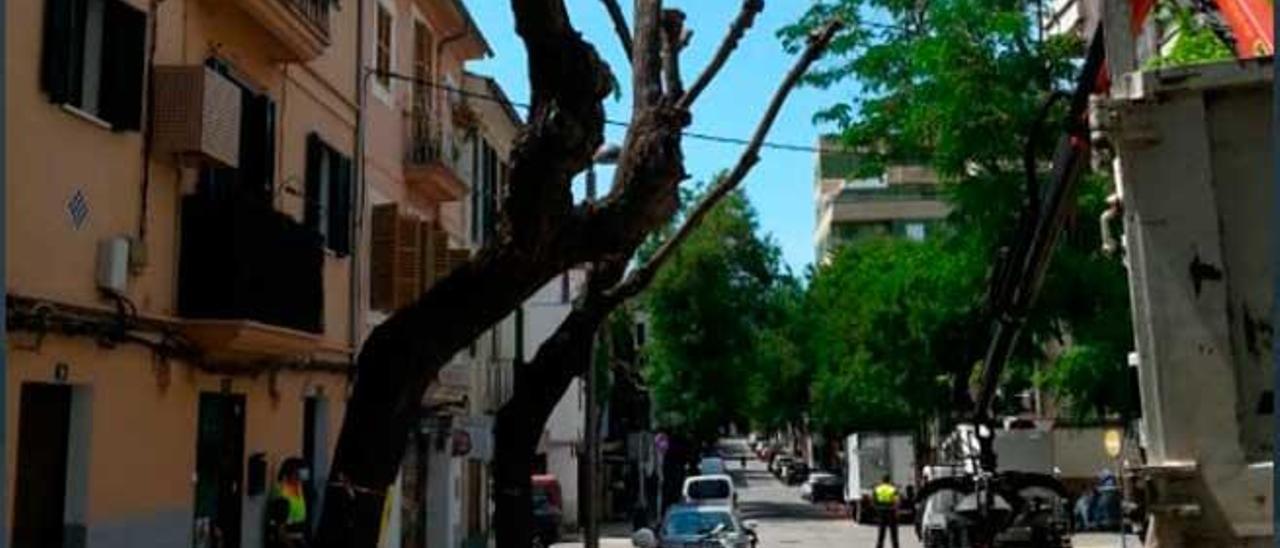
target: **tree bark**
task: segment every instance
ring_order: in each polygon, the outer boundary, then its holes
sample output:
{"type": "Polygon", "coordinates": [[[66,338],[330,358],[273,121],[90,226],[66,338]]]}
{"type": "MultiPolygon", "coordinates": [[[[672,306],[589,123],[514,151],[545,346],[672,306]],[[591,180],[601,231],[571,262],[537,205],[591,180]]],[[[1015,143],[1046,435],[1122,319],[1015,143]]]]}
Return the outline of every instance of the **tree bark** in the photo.
{"type": "Polygon", "coordinates": [[[614,305],[599,298],[600,288],[612,285],[620,279],[626,264],[625,260],[615,260],[605,263],[591,275],[587,292],[549,339],[540,346],[531,362],[517,365],[514,396],[499,411],[494,425],[495,448],[495,509],[494,520],[497,546],[530,546],[532,538],[531,465],[547,420],[575,377],[583,375],[592,364],[592,342],[614,305]]]}

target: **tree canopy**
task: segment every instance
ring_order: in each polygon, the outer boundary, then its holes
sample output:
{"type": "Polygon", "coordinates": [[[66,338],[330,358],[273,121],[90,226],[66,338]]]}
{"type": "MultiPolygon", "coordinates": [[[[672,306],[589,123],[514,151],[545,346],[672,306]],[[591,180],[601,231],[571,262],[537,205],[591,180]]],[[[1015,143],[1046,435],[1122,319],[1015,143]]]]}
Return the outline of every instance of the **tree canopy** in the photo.
{"type": "MultiPolygon", "coordinates": [[[[1065,128],[1064,110],[1050,98],[1066,90],[1084,48],[1075,35],[1044,36],[1037,30],[1035,4],[1016,0],[825,0],[817,2],[799,22],[778,32],[784,42],[798,48],[805,33],[819,22],[838,15],[850,24],[833,42],[828,60],[808,74],[807,84],[832,91],[833,104],[815,116],[816,121],[838,125],[844,145],[861,157],[851,178],[878,175],[889,165],[928,165],[938,173],[952,209],[945,231],[926,243],[872,240],[853,244],[815,274],[807,299],[814,335],[805,346],[815,366],[813,393],[815,420],[837,431],[888,421],[902,422],[945,405],[964,405],[959,389],[947,400],[936,379],[943,373],[964,381],[984,351],[988,336],[982,306],[987,270],[1017,228],[1018,215],[1030,198],[1023,154],[1032,149],[1035,170],[1043,181],[1053,145],[1065,128]]],[[[1103,388],[1122,384],[1131,337],[1124,266],[1101,253],[1097,226],[1110,186],[1106,177],[1093,175],[1086,181],[1066,236],[1060,244],[1021,343],[1005,377],[1005,395],[1040,382],[1077,416],[1125,411],[1132,404],[1122,392],[1103,388]]]]}
{"type": "Polygon", "coordinates": [[[722,425],[733,423],[746,425],[750,416],[770,416],[775,421],[786,420],[787,411],[781,406],[803,405],[803,400],[781,396],[771,382],[776,379],[792,379],[790,387],[802,391],[805,385],[798,380],[802,364],[785,331],[799,295],[798,285],[782,269],[776,244],[758,235],[756,213],[740,190],[725,197],[660,270],[642,299],[650,317],[650,340],[646,347],[647,376],[662,427],[698,440],[713,440],[722,425]]]}

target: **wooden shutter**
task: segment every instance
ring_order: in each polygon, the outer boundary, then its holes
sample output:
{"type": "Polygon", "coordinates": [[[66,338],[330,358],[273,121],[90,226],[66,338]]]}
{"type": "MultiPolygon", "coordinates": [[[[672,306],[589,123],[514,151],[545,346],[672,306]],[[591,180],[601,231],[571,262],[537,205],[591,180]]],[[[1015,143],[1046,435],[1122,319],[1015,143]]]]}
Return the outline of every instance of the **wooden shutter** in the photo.
{"type": "Polygon", "coordinates": [[[395,272],[396,254],[398,246],[397,235],[399,228],[399,211],[396,204],[376,205],[372,208],[370,263],[370,309],[382,311],[391,311],[396,308],[395,287],[395,272]]]}
{"type": "Polygon", "coordinates": [[[397,308],[405,306],[411,303],[421,294],[423,273],[421,255],[420,232],[417,220],[407,217],[400,217],[397,221],[398,227],[396,237],[395,277],[394,288],[397,308]]]}
{"type": "Polygon", "coordinates": [[[339,255],[344,256],[350,253],[351,223],[352,161],[348,158],[335,153],[331,157],[330,166],[332,173],[330,177],[328,219],[328,246],[339,255]]]}
{"type": "Polygon", "coordinates": [[[41,69],[41,86],[54,103],[78,103],[83,69],[83,57],[86,14],[86,0],[45,0],[41,69]]]}
{"type": "Polygon", "coordinates": [[[317,134],[312,133],[307,136],[306,147],[305,186],[304,225],[319,233],[322,221],[321,200],[321,193],[325,191],[322,184],[323,172],[323,166],[324,146],[317,134]]]}
{"type": "Polygon", "coordinates": [[[424,247],[427,251],[427,256],[423,258],[427,273],[424,277],[424,285],[429,288],[442,279],[448,273],[447,268],[448,236],[437,220],[424,223],[424,232],[427,236],[424,247]]]}
{"type": "Polygon", "coordinates": [[[147,14],[120,0],[104,0],[101,84],[99,88],[99,113],[101,118],[111,124],[113,129],[119,131],[141,129],[141,108],[143,100],[143,82],[145,62],[145,46],[147,38],[147,14]]]}

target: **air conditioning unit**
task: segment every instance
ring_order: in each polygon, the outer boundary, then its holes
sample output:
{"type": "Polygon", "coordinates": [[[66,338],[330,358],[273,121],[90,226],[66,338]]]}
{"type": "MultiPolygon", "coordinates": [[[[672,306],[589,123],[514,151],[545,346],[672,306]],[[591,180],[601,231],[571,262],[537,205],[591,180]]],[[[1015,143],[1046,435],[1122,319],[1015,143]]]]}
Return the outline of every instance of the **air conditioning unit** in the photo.
{"type": "Polygon", "coordinates": [[[241,89],[230,80],[205,66],[161,66],[155,68],[154,83],[153,137],[157,150],[171,154],[184,163],[211,164],[227,167],[237,167],[241,118],[241,89]]]}

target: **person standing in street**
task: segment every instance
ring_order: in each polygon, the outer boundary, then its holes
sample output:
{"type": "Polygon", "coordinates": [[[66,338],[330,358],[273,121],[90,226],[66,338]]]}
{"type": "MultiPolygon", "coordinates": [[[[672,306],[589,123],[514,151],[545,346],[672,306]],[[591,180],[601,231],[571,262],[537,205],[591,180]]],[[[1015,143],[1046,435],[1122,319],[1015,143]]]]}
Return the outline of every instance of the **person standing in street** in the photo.
{"type": "Polygon", "coordinates": [[[899,548],[899,544],[897,528],[897,511],[899,503],[899,496],[897,488],[892,484],[890,476],[884,475],[881,481],[873,490],[873,497],[878,519],[878,533],[877,548],[883,548],[887,530],[892,541],[893,548],[899,548]]]}
{"type": "Polygon", "coordinates": [[[304,548],[308,547],[307,522],[307,509],[303,484],[303,460],[291,456],[282,462],[278,475],[277,482],[272,491],[267,507],[266,547],[274,548],[304,548]]]}

